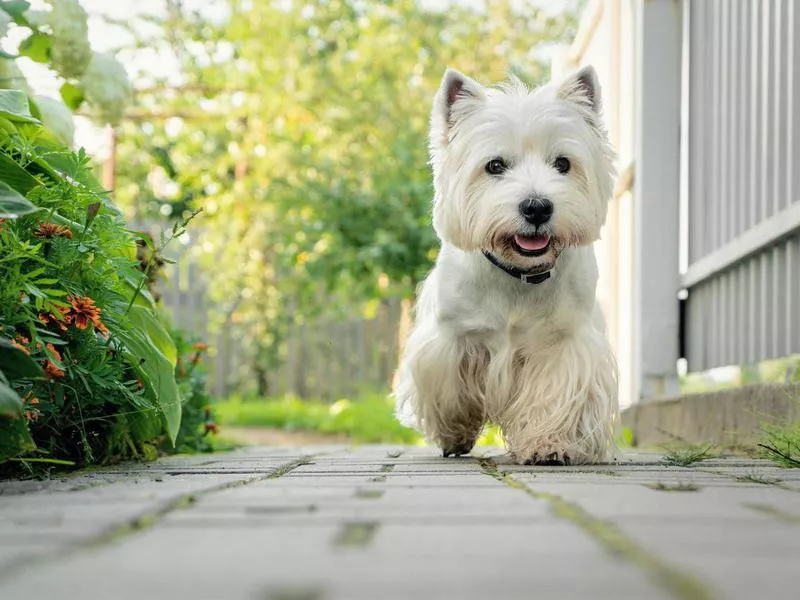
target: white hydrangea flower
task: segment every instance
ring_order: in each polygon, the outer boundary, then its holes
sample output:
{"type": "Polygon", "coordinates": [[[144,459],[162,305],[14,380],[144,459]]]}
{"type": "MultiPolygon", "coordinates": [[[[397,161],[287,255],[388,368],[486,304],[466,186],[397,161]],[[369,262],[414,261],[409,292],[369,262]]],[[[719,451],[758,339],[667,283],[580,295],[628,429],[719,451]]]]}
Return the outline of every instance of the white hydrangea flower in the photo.
{"type": "Polygon", "coordinates": [[[64,103],[49,97],[37,95],[32,98],[39,110],[43,124],[63,143],[70,148],[73,143],[75,128],[72,113],[64,103]]]}
{"type": "Polygon", "coordinates": [[[125,69],[122,64],[117,61],[113,54],[107,53],[100,54],[96,53],[92,58],[88,67],[81,78],[81,84],[87,101],[97,109],[102,120],[110,124],[115,125],[119,123],[126,109],[133,99],[133,89],[125,69]]]}
{"type": "Polygon", "coordinates": [[[54,69],[65,78],[80,77],[86,69],[92,57],[91,47],[88,38],[88,15],[77,0],[49,0],[53,10],[47,14],[47,22],[52,30],[51,58],[54,69]]]}
{"type": "Polygon", "coordinates": [[[0,38],[4,37],[8,30],[8,26],[12,21],[12,19],[4,10],[0,9],[0,38]]]}
{"type": "Polygon", "coordinates": [[[18,90],[30,94],[31,90],[24,75],[14,59],[0,58],[0,89],[9,89],[18,90]]]}
{"type": "Polygon", "coordinates": [[[49,18],[50,12],[48,11],[29,10],[24,13],[25,18],[31,26],[35,28],[39,28],[49,23],[49,18]]]}

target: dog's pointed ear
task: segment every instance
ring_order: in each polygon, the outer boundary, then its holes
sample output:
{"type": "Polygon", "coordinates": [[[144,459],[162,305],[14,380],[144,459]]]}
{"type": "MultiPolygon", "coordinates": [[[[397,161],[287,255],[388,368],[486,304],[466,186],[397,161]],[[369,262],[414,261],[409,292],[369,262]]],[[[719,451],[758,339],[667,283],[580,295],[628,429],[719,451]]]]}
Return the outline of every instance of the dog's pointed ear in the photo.
{"type": "Polygon", "coordinates": [[[589,65],[584,67],[564,80],[558,89],[557,96],[564,100],[570,101],[589,108],[596,113],[600,113],[601,107],[601,91],[596,72],[593,66],[589,65]]]}
{"type": "Polygon", "coordinates": [[[442,144],[447,145],[449,130],[459,117],[468,114],[475,106],[476,102],[483,102],[486,96],[485,90],[478,82],[455,70],[448,68],[443,76],[438,93],[436,94],[431,118],[432,136],[440,137],[442,144]]]}

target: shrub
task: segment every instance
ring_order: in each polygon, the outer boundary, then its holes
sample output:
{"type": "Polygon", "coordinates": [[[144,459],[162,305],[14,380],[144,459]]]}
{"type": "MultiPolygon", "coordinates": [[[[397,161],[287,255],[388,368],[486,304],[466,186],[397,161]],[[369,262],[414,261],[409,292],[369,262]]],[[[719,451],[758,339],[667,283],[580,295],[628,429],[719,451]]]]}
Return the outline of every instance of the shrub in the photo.
{"type": "Polygon", "coordinates": [[[210,452],[215,449],[208,436],[217,434],[217,425],[214,420],[211,408],[211,401],[207,389],[207,372],[203,358],[208,349],[206,344],[195,338],[190,338],[178,330],[173,330],[172,334],[177,348],[177,357],[175,376],[182,402],[182,419],[175,446],[177,451],[189,453],[200,452],[210,452]]]}
{"type": "MultiPolygon", "coordinates": [[[[67,460],[81,465],[127,457],[153,457],[159,446],[172,447],[176,441],[197,445],[190,425],[197,422],[194,414],[181,429],[182,395],[174,375],[179,351],[157,314],[155,303],[145,286],[147,278],[137,262],[136,234],[128,230],[118,211],[94,177],[86,154],[65,149],[35,116],[37,110],[20,91],[0,90],[0,359],[0,462],[16,459],[48,461],[67,460]]],[[[201,399],[197,391],[199,383],[190,377],[180,382],[193,412],[201,399]]],[[[175,225],[172,235],[180,235],[188,221],[175,225]]]]}

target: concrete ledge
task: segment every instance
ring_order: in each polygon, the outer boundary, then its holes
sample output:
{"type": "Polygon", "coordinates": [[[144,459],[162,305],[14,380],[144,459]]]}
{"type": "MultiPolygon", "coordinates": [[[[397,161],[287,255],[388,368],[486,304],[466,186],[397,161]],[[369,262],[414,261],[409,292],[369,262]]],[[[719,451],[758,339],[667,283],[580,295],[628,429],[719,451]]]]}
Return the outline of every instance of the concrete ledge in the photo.
{"type": "Polygon", "coordinates": [[[753,446],[762,436],[761,426],[765,423],[790,422],[800,421],[800,384],[760,384],[735,389],[647,401],[632,406],[622,412],[622,426],[632,429],[636,445],[645,447],[675,444],[677,438],[689,443],[712,443],[727,447],[753,446]]]}

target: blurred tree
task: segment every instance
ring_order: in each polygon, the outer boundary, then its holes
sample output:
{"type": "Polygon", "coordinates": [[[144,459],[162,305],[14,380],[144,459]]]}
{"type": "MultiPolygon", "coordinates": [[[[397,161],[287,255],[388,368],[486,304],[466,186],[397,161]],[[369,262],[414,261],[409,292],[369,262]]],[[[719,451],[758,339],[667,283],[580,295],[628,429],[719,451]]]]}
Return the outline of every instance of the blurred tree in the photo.
{"type": "Polygon", "coordinates": [[[432,192],[427,161],[427,126],[431,101],[446,66],[457,68],[487,83],[502,79],[510,72],[535,85],[544,81],[550,69],[543,53],[549,44],[572,39],[576,23],[574,12],[555,13],[525,2],[489,0],[480,8],[428,9],[415,0],[330,0],[311,3],[292,1],[214,0],[215,10],[191,10],[179,0],[171,0],[163,37],[179,58],[183,69],[179,86],[166,92],[161,85],[138,94],[136,119],[129,119],[119,140],[118,202],[141,214],[168,214],[202,205],[206,210],[204,246],[209,267],[214,269],[214,292],[235,317],[247,322],[254,368],[261,381],[279,359],[282,334],[291,323],[322,311],[347,310],[389,294],[410,297],[435,258],[437,243],[428,219],[432,192]],[[157,169],[149,169],[143,152],[156,159],[157,169]]]}

